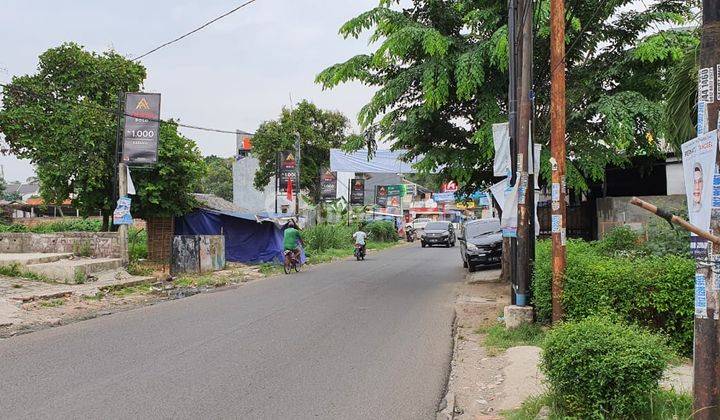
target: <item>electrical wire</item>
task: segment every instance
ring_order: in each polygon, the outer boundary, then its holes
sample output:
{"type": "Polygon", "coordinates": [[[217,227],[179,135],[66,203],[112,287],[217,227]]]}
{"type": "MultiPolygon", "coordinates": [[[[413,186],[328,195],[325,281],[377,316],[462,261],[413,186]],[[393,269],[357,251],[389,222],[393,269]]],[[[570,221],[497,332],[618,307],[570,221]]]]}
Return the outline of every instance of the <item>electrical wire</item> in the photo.
{"type": "MultiPolygon", "coordinates": [[[[20,86],[13,86],[0,82],[0,86],[11,91],[13,90],[38,100],[49,101],[71,106],[78,106],[96,110],[116,116],[120,115],[128,117],[133,117],[134,115],[125,112],[119,112],[115,109],[106,108],[98,105],[87,103],[63,101],[53,97],[45,96],[20,86]]],[[[170,124],[189,129],[235,135],[240,134],[253,134],[242,130],[227,130],[180,123],[181,122],[144,118],[143,119],[164,124],[170,124]]]]}
{"type": "Polygon", "coordinates": [[[177,42],[207,27],[216,22],[241,9],[255,2],[257,0],[248,0],[248,1],[225,13],[188,32],[174,39],[164,43],[148,51],[131,60],[138,61],[143,58],[161,49],[177,42]]]}

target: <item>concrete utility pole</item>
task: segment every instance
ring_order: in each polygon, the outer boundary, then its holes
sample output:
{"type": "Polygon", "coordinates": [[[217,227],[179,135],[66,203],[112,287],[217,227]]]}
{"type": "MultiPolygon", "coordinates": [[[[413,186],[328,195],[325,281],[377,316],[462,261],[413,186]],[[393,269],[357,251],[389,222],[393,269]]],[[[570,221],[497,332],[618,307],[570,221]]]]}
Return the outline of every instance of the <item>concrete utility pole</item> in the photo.
{"type": "MultiPolygon", "coordinates": [[[[128,237],[128,225],[124,224],[118,225],[118,243],[120,248],[122,261],[123,265],[127,265],[129,262],[128,237]]],[[[118,174],[119,188],[118,192],[119,197],[126,197],[128,193],[128,188],[127,167],[125,163],[120,162],[118,165],[118,174]]]]}
{"type": "MultiPolygon", "coordinates": [[[[517,133],[517,85],[518,73],[517,69],[518,57],[518,48],[517,44],[518,36],[517,21],[518,9],[517,0],[509,0],[508,19],[509,53],[509,74],[508,97],[509,131],[511,167],[510,181],[513,186],[516,178],[516,169],[517,165],[516,160],[517,149],[516,145],[517,133]]],[[[503,280],[511,284],[511,303],[515,305],[515,293],[517,261],[517,239],[513,238],[503,237],[503,270],[502,272],[503,280]]]]}
{"type": "Polygon", "coordinates": [[[551,104],[550,115],[551,121],[552,217],[555,222],[559,219],[559,223],[553,222],[552,241],[552,319],[553,323],[561,321],[564,315],[561,301],[566,263],[565,231],[566,225],[565,183],[566,151],[565,141],[566,131],[565,32],[565,21],[564,0],[551,0],[550,19],[551,34],[550,38],[551,94],[551,104]]]}
{"type": "Polygon", "coordinates": [[[517,165],[518,201],[517,252],[517,265],[516,306],[528,306],[531,273],[530,256],[531,243],[534,239],[534,232],[530,232],[531,228],[530,217],[531,213],[529,196],[533,193],[533,187],[529,181],[529,165],[533,164],[531,147],[529,147],[530,135],[530,123],[532,115],[531,91],[532,87],[532,71],[533,59],[532,48],[533,36],[532,32],[533,16],[532,0],[523,0],[520,10],[521,34],[521,54],[518,116],[517,131],[517,165]]]}
{"type": "Polygon", "coordinates": [[[296,182],[295,201],[296,209],[295,214],[299,222],[300,212],[300,197],[301,185],[300,180],[301,168],[300,170],[301,162],[301,138],[299,133],[295,133],[296,140],[295,144],[296,152],[296,182]]]}
{"type": "MultiPolygon", "coordinates": [[[[696,313],[694,332],[694,403],[693,410],[695,419],[720,419],[720,321],[716,318],[718,314],[708,304],[707,317],[700,317],[696,313]]],[[[708,114],[708,130],[711,131],[718,126],[718,112],[720,108],[720,99],[714,98],[718,82],[716,75],[720,67],[720,0],[703,0],[703,21],[700,58],[700,69],[709,69],[711,81],[715,86],[715,91],[706,103],[708,114]]],[[[718,274],[709,269],[706,277],[712,285],[718,274]]],[[[720,221],[714,216],[711,222],[711,229],[717,233],[720,221]]],[[[707,291],[713,291],[713,287],[707,287],[707,291]]]]}

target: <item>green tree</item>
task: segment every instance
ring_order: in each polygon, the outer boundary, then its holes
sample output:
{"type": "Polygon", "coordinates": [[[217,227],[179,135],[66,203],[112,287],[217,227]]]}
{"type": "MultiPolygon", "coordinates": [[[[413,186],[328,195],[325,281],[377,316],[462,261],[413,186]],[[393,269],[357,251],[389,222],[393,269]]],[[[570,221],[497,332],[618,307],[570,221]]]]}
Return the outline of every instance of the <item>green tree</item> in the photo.
{"type": "Polygon", "coordinates": [[[284,150],[295,150],[295,132],[300,133],[301,143],[301,172],[300,187],[309,192],[309,196],[314,203],[318,203],[320,199],[319,178],[320,170],[329,165],[330,148],[338,148],[350,141],[357,141],[358,136],[348,134],[349,128],[349,121],[344,115],[338,112],[322,110],[307,101],[301,101],[293,111],[283,107],[280,119],[263,122],[253,137],[253,155],[259,160],[260,170],[255,174],[254,184],[257,189],[263,189],[275,174],[278,153],[284,150]]]}
{"type": "Polygon", "coordinates": [[[168,217],[179,216],[192,210],[197,202],[192,194],[197,188],[199,181],[206,173],[206,165],[195,142],[177,133],[177,125],[170,123],[165,123],[160,126],[160,142],[158,150],[158,163],[150,170],[141,168],[130,170],[137,193],[137,199],[133,201],[132,216],[141,218],[156,217],[168,217]]]}
{"type": "MultiPolygon", "coordinates": [[[[14,77],[10,85],[3,90],[3,103],[0,109],[0,127],[11,152],[22,158],[30,159],[36,168],[42,196],[47,203],[59,203],[73,195],[73,203],[84,217],[101,210],[104,217],[103,227],[108,228],[108,219],[115,206],[112,197],[115,174],[116,110],[119,93],[140,91],[147,72],[142,65],[129,60],[112,51],[99,54],[87,51],[77,44],[67,43],[40,54],[37,74],[14,77]]],[[[160,132],[159,165],[151,171],[134,171],[139,200],[135,204],[140,214],[176,214],[192,205],[191,197],[184,188],[194,186],[199,170],[185,170],[195,166],[194,143],[178,135],[175,124],[163,124],[160,132]]]]}
{"type": "MultiPolygon", "coordinates": [[[[372,150],[379,139],[389,140],[393,148],[409,150],[409,158],[424,156],[417,168],[427,171],[441,168],[446,178],[457,179],[471,190],[490,178],[493,153],[491,124],[507,120],[508,51],[507,2],[496,0],[413,0],[408,7],[401,8],[396,0],[380,0],[378,6],[350,20],[340,28],[340,36],[357,38],[364,31],[371,30],[370,41],[378,48],[367,54],[361,54],[325,69],[316,79],[327,89],[353,80],[378,88],[370,102],[363,107],[359,115],[360,126],[379,137],[368,136],[367,146],[372,150]]],[[[663,95],[667,82],[667,69],[681,58],[681,51],[697,41],[697,37],[686,31],[667,30],[645,37],[646,31],[661,24],[683,25],[692,18],[692,3],[679,0],[658,0],[645,11],[627,7],[631,0],[569,2],[567,12],[567,38],[568,154],[568,186],[582,190],[588,188],[587,181],[603,179],[607,164],[627,164],[632,156],[660,154],[657,138],[665,134],[663,95]]],[[[545,144],[549,142],[549,0],[535,1],[536,40],[534,45],[536,130],[535,141],[545,144]]],[[[549,167],[544,163],[544,175],[549,178],[549,167]]]]}
{"type": "Polygon", "coordinates": [[[213,155],[204,157],[204,161],[207,166],[207,174],[200,180],[198,192],[208,194],[213,194],[226,200],[233,201],[233,175],[232,170],[233,162],[233,158],[223,158],[213,155]]]}

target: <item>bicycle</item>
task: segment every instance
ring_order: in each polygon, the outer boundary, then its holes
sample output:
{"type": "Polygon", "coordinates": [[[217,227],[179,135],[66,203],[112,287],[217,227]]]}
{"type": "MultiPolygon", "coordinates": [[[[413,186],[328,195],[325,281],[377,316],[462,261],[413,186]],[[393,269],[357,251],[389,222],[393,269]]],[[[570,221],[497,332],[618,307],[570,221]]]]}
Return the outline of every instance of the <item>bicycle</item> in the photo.
{"type": "Polygon", "coordinates": [[[284,270],[285,274],[290,274],[293,269],[297,272],[299,272],[299,267],[301,263],[299,253],[293,250],[286,250],[284,253],[284,270]]]}

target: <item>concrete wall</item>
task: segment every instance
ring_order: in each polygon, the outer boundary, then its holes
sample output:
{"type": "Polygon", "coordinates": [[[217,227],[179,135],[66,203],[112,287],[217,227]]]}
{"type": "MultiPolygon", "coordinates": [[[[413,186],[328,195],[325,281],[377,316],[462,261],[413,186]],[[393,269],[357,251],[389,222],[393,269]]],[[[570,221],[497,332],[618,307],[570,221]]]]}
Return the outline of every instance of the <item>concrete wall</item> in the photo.
{"type": "Polygon", "coordinates": [[[79,252],[88,246],[92,255],[100,258],[109,257],[116,258],[120,256],[120,251],[117,233],[111,232],[64,232],[49,234],[23,233],[0,233],[0,253],[68,253],[79,252]]]}
{"type": "Polygon", "coordinates": [[[253,185],[255,174],[259,169],[259,160],[249,155],[233,162],[233,203],[252,212],[274,211],[274,203],[275,181],[273,177],[268,185],[262,191],[258,191],[253,185]]]}
{"type": "Polygon", "coordinates": [[[225,265],[225,238],[221,235],[178,235],[173,238],[171,271],[172,275],[186,273],[205,273],[224,269],[225,265]]]}
{"type": "MultiPolygon", "coordinates": [[[[629,203],[631,197],[607,197],[597,199],[598,237],[602,238],[604,233],[616,226],[626,225],[639,231],[644,231],[647,223],[653,218],[658,217],[640,208],[629,203]]],[[[642,199],[660,207],[670,210],[682,210],[686,209],[686,198],[684,194],[682,195],[654,196],[639,197],[642,199]]]]}

